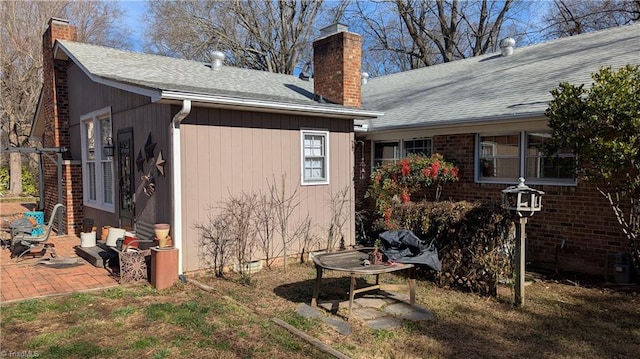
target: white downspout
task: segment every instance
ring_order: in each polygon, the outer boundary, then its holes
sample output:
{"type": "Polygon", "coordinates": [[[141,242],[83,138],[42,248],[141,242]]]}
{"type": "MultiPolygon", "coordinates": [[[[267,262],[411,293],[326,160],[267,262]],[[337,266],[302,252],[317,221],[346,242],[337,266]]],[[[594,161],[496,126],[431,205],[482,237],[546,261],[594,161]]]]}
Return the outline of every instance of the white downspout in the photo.
{"type": "Polygon", "coordinates": [[[182,108],[173,118],[171,127],[172,153],[172,164],[173,184],[172,192],[173,214],[173,224],[174,246],[179,250],[178,263],[178,273],[183,275],[183,255],[182,251],[183,245],[182,230],[182,185],[181,156],[180,123],[188,116],[191,111],[191,100],[184,100],[182,108]]]}

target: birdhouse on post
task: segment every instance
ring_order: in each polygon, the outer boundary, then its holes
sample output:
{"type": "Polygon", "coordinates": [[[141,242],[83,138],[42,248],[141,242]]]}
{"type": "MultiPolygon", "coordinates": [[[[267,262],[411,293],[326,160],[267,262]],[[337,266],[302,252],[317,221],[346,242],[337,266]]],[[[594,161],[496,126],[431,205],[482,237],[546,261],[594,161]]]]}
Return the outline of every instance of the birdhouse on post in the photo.
{"type": "Polygon", "coordinates": [[[515,289],[515,302],[516,306],[524,306],[525,265],[526,261],[525,256],[525,241],[526,237],[525,226],[529,217],[533,216],[535,212],[541,211],[542,206],[541,201],[544,192],[529,187],[524,183],[525,179],[521,177],[518,185],[509,187],[502,190],[503,200],[502,208],[516,213],[519,218],[519,226],[516,227],[516,261],[518,265],[515,269],[516,278],[515,289]]]}

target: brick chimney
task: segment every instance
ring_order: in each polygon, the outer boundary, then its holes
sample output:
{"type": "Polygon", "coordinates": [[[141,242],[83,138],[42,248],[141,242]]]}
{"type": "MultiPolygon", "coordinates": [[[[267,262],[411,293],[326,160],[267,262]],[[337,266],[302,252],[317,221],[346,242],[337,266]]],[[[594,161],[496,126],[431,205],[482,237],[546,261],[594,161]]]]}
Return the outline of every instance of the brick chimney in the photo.
{"type": "Polygon", "coordinates": [[[361,59],[362,37],[357,34],[349,32],[347,26],[340,24],[334,24],[321,29],[321,38],[313,42],[314,58],[314,93],[321,96],[331,102],[341,104],[345,106],[357,108],[361,108],[361,59]]]}
{"type": "MultiPolygon", "coordinates": [[[[44,130],[42,144],[44,148],[57,148],[62,147],[70,149],[71,145],[70,134],[69,95],[67,85],[67,61],[54,58],[53,50],[56,40],[66,40],[77,41],[77,31],[75,26],[71,26],[67,20],[51,18],[48,23],[48,27],[43,35],[43,78],[42,109],[44,116],[44,130]]],[[[78,233],[81,225],[83,213],[82,186],[82,174],[80,161],[71,160],[71,151],[63,152],[62,175],[62,203],[67,207],[63,219],[63,226],[67,234],[78,233]]],[[[58,194],[57,165],[49,160],[43,160],[44,174],[45,197],[43,200],[47,218],[54,206],[58,201],[58,194]]]]}
{"type": "Polygon", "coordinates": [[[66,81],[66,69],[67,65],[66,61],[54,59],[53,51],[53,47],[57,39],[76,41],[77,37],[76,27],[69,25],[68,20],[51,18],[48,23],[48,27],[43,36],[43,100],[45,119],[45,129],[43,137],[43,146],[48,148],[57,147],[63,147],[70,148],[68,101],[68,93],[66,81]]]}

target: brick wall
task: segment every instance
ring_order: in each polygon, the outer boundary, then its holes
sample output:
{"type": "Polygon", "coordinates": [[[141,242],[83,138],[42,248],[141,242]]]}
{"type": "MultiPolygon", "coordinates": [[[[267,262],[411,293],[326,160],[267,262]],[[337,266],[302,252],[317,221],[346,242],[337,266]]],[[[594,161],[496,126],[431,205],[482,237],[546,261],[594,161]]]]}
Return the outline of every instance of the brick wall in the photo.
{"type": "MultiPolygon", "coordinates": [[[[531,186],[545,192],[542,200],[543,210],[529,219],[526,228],[528,245],[527,260],[531,262],[566,271],[597,275],[604,275],[607,253],[628,251],[628,243],[618,224],[608,203],[591,184],[581,183],[577,187],[555,186],[531,186]]],[[[441,153],[447,160],[455,162],[460,169],[460,183],[444,186],[441,199],[462,200],[501,201],[502,195],[501,191],[509,185],[502,184],[474,184],[474,134],[469,134],[439,136],[434,137],[434,152],[441,153]]],[[[364,189],[369,184],[356,181],[356,198],[363,198],[364,189]]],[[[367,141],[368,157],[371,153],[370,141],[367,141]]],[[[356,152],[356,164],[360,155],[356,152]]]]}
{"type": "MultiPolygon", "coordinates": [[[[42,108],[45,120],[43,139],[43,148],[70,148],[69,107],[67,80],[67,61],[53,59],[53,46],[58,39],[77,41],[77,32],[75,26],[70,26],[66,20],[54,19],[49,20],[49,26],[43,35],[43,97],[42,108]]],[[[82,177],[81,166],[70,161],[70,153],[66,151],[63,155],[62,178],[62,202],[66,207],[66,215],[63,223],[66,233],[73,234],[77,233],[82,221],[82,177]]],[[[43,160],[45,193],[44,198],[45,210],[48,216],[58,200],[58,185],[57,166],[55,162],[47,158],[43,160]]],[[[55,154],[50,156],[55,159],[55,154]]]]}
{"type": "Polygon", "coordinates": [[[332,102],[351,107],[360,108],[361,104],[361,55],[362,39],[360,35],[342,31],[318,40],[313,43],[314,55],[314,93],[322,96],[332,102]]]}

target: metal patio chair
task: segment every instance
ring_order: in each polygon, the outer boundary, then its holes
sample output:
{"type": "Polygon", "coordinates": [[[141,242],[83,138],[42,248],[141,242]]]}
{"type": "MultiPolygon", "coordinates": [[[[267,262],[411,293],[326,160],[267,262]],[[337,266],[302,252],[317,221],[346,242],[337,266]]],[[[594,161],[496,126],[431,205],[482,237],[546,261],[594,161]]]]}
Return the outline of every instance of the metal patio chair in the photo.
{"type": "Polygon", "coordinates": [[[43,256],[49,249],[52,258],[56,257],[54,244],[49,242],[51,231],[53,227],[53,222],[59,210],[65,209],[65,206],[61,204],[56,204],[53,209],[48,223],[33,227],[34,229],[41,228],[40,234],[34,235],[22,232],[23,233],[18,233],[12,236],[10,250],[11,248],[11,258],[16,258],[17,261],[26,254],[32,252],[32,249],[36,248],[40,248],[43,256]]]}

